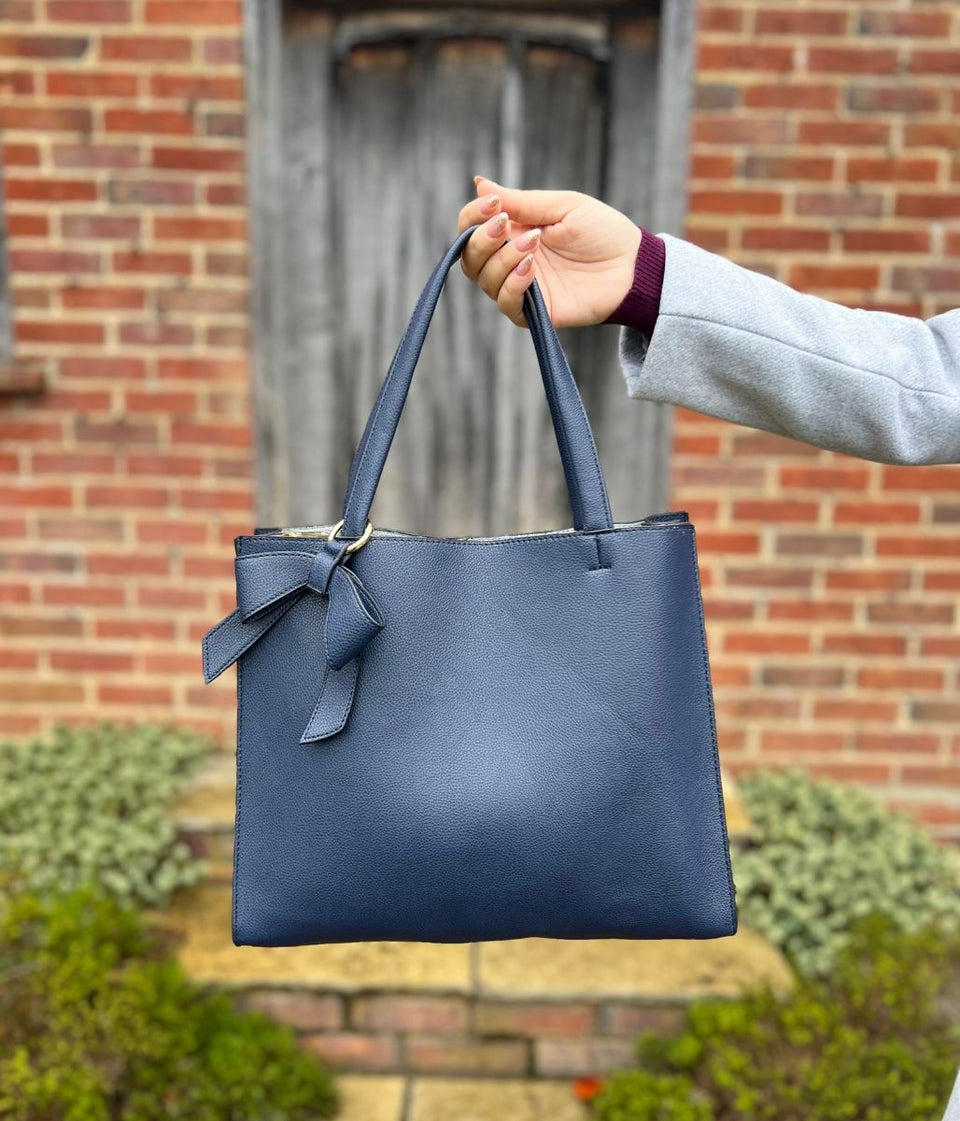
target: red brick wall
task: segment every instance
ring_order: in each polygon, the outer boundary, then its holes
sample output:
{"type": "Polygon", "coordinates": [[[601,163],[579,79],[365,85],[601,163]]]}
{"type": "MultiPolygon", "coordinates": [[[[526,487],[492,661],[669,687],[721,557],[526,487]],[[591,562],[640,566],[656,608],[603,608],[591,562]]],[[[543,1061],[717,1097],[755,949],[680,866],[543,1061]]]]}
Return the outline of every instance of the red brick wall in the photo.
{"type": "Polygon", "coordinates": [[[18,355],[41,359],[51,390],[37,398],[6,401],[0,407],[0,494],[3,547],[0,557],[0,732],[21,734],[62,717],[179,717],[222,734],[229,725],[229,686],[205,690],[199,675],[198,638],[232,600],[230,551],[234,534],[247,531],[252,517],[247,349],[246,258],[240,0],[4,0],[0,7],[0,107],[18,355]]]}
{"type": "MultiPolygon", "coordinates": [[[[232,604],[231,539],[252,526],[239,0],[0,0],[0,103],[18,354],[43,363],[51,390],[0,404],[0,733],[24,734],[60,718],[175,716],[228,737],[232,719],[232,677],[205,688],[199,677],[198,638],[232,604]]],[[[677,410],[673,507],[689,509],[697,525],[722,749],[730,769],[788,761],[876,786],[945,832],[960,836],[960,717],[956,604],[960,587],[960,467],[898,468],[866,463],[677,410]]],[[[795,285],[842,301],[926,316],[955,305],[960,289],[960,161],[960,14],[944,1],[910,6],[819,0],[807,6],[702,2],[689,238],[795,285]]]]}
{"type": "MultiPolygon", "coordinates": [[[[723,758],[731,769],[771,763],[801,763],[818,772],[879,786],[930,824],[960,836],[960,632],[956,623],[960,570],[960,467],[900,467],[869,463],[677,410],[673,507],[689,509],[698,527],[723,758]]],[[[960,305],[960,11],[949,3],[728,3],[700,0],[697,104],[693,125],[689,239],[806,291],[847,303],[926,317],[960,305]]]]}

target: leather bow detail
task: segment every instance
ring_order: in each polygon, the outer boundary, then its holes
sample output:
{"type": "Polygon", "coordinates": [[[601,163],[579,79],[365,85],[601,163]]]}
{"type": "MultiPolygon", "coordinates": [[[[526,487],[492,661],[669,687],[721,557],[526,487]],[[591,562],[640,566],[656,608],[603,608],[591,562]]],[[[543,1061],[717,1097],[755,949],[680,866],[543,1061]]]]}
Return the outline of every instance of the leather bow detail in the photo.
{"type": "Polygon", "coordinates": [[[307,744],[340,732],[349,714],[362,650],[384,625],[380,608],[357,574],[344,564],[349,542],[324,540],[317,552],[267,552],[250,554],[236,558],[237,608],[207,633],[203,640],[203,664],[205,681],[212,681],[257,641],[303,595],[310,591],[328,598],[322,640],[327,665],[318,702],[300,741],[307,744]]]}

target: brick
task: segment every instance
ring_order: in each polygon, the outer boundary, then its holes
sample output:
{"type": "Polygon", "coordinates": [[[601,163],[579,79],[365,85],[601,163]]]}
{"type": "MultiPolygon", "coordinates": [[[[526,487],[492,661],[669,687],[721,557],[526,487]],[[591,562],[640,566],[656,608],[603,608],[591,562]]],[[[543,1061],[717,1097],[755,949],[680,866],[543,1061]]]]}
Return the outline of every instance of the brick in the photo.
{"type": "Polygon", "coordinates": [[[941,92],[935,88],[905,87],[899,85],[881,86],[865,86],[857,85],[849,88],[846,92],[846,104],[848,109],[854,112],[875,113],[938,113],[941,101],[941,92]]]}
{"type": "Polygon", "coordinates": [[[955,725],[960,722],[960,701],[952,700],[926,700],[914,702],[911,706],[911,716],[913,720],[920,721],[945,722],[955,725]]]}
{"type": "Polygon", "coordinates": [[[93,518],[86,514],[82,517],[40,517],[37,521],[38,534],[41,540],[67,540],[76,541],[93,540],[101,543],[112,540],[120,541],[123,537],[123,525],[121,521],[112,519],[93,518]]]}
{"type": "Polygon", "coordinates": [[[56,71],[47,75],[46,85],[48,95],[55,97],[68,97],[98,99],[103,98],[136,98],[139,88],[139,80],[136,74],[91,71],[77,72],[56,71]]]}
{"type": "Polygon", "coordinates": [[[883,197],[875,194],[830,193],[826,192],[797,192],[794,204],[797,215],[867,217],[879,217],[883,211],[883,197]]]}
{"type": "Polygon", "coordinates": [[[129,22],[131,15],[130,0],[47,0],[46,9],[48,18],[53,22],[90,23],[118,23],[129,22]]]}
{"type": "Polygon", "coordinates": [[[110,606],[119,607],[124,605],[126,601],[124,589],[116,586],[77,585],[71,584],[46,584],[42,590],[42,602],[46,605],[71,606],[110,606]]]}
{"type": "Polygon", "coordinates": [[[960,217],[960,196],[953,194],[898,192],[896,201],[895,212],[898,216],[930,218],[953,218],[960,217]]]}
{"type": "Polygon", "coordinates": [[[708,7],[701,5],[698,10],[698,28],[699,32],[712,31],[723,31],[727,32],[740,31],[743,23],[743,13],[740,9],[733,7],[708,7]]]}
{"type": "Polygon", "coordinates": [[[744,653],[804,653],[810,650],[810,636],[805,633],[777,632],[759,632],[753,631],[741,633],[728,631],[723,637],[722,647],[724,651],[744,653]]]}
{"type": "MultiPolygon", "coordinates": [[[[695,144],[719,144],[723,145],[738,144],[782,144],[787,141],[789,132],[789,121],[782,117],[755,117],[745,116],[729,117],[710,116],[695,119],[693,123],[693,139],[695,144]]],[[[692,208],[698,213],[701,209],[699,205],[692,208]]]]}
{"type": "Polygon", "coordinates": [[[577,1039],[543,1039],[535,1041],[535,1069],[538,1075],[545,1077],[572,1077],[598,1075],[633,1066],[635,1062],[635,1048],[633,1040],[609,1038],[577,1039]]]}
{"type": "Polygon", "coordinates": [[[890,123],[881,121],[803,120],[799,122],[799,141],[803,144],[888,146],[890,140],[890,123]]]}
{"type": "Polygon", "coordinates": [[[168,685],[146,685],[114,683],[102,681],[97,684],[97,702],[103,704],[116,704],[128,706],[169,706],[172,702],[172,691],[168,685]]]}
{"type": "Polygon", "coordinates": [[[882,483],[885,490],[903,490],[914,491],[923,496],[930,491],[960,491],[960,466],[911,466],[889,465],[882,468],[882,483]]]}
{"type": "Polygon", "coordinates": [[[135,425],[124,418],[106,421],[92,421],[87,418],[80,416],[74,419],[75,437],[80,442],[104,442],[112,447],[118,444],[135,444],[140,443],[155,444],[157,439],[157,431],[154,423],[139,420],[135,425]]]}
{"type": "Polygon", "coordinates": [[[239,149],[227,148],[177,147],[154,145],[152,152],[151,163],[154,168],[169,170],[224,172],[241,171],[244,166],[243,152],[239,149]]]}
{"type": "Polygon", "coordinates": [[[863,553],[863,539],[858,535],[849,535],[824,532],[812,532],[810,533],[778,533],[776,537],[775,550],[776,554],[789,556],[810,554],[825,557],[839,557],[858,556],[863,553]]]}
{"type": "Polygon", "coordinates": [[[133,658],[131,654],[96,651],[63,650],[53,650],[49,654],[51,668],[59,670],[82,672],[128,672],[133,670],[133,658]]]}
{"type": "Polygon", "coordinates": [[[955,149],[960,147],[960,122],[950,121],[941,122],[907,122],[904,126],[904,146],[908,148],[913,147],[931,147],[939,149],[955,149]]]}
{"type": "Polygon", "coordinates": [[[913,539],[907,538],[878,536],[876,542],[876,551],[878,556],[892,556],[945,557],[954,559],[960,555],[960,537],[935,537],[913,539]]]}
{"type": "Polygon", "coordinates": [[[960,765],[926,765],[922,766],[914,765],[903,766],[902,777],[904,782],[925,785],[933,785],[938,787],[947,786],[955,787],[960,786],[960,765]]]}
{"type": "Polygon", "coordinates": [[[54,704],[83,701],[84,696],[84,688],[81,682],[69,680],[57,681],[46,681],[33,678],[0,680],[0,702],[7,704],[54,704]]]}
{"type": "Polygon", "coordinates": [[[205,256],[204,272],[214,276],[245,276],[247,272],[247,260],[245,255],[233,253],[217,252],[208,252],[205,256]]]}
{"type": "Polygon", "coordinates": [[[918,74],[931,74],[951,76],[960,74],[960,50],[952,49],[925,50],[915,48],[910,51],[910,72],[918,74]]]}
{"type": "Polygon", "coordinates": [[[813,576],[812,570],[805,569],[770,567],[768,563],[765,567],[751,568],[727,568],[726,573],[726,583],[731,587],[809,588],[811,584],[813,576]]]}
{"type": "Polygon", "coordinates": [[[206,191],[206,200],[210,205],[240,207],[246,205],[247,195],[245,185],[238,183],[210,183],[206,191]]]}
{"type": "Polygon", "coordinates": [[[203,115],[202,135],[214,137],[241,138],[245,135],[245,119],[242,113],[208,112],[203,115]]]}
{"type": "Polygon", "coordinates": [[[198,24],[218,27],[231,24],[238,25],[241,21],[241,0],[146,0],[145,17],[147,23],[180,25],[198,24]]]}
{"type": "Polygon", "coordinates": [[[817,699],[814,704],[813,712],[815,719],[832,720],[872,721],[891,723],[896,720],[900,705],[895,701],[860,700],[847,698],[817,699]]]}
{"type": "Polygon", "coordinates": [[[941,267],[899,266],[892,270],[891,285],[894,289],[901,290],[927,292],[933,291],[954,292],[960,289],[960,268],[941,267]]]}
{"type": "Polygon", "coordinates": [[[894,49],[874,47],[833,47],[813,46],[807,50],[807,67],[810,72],[830,72],[844,74],[896,74],[898,69],[898,52],[894,49]]]}
{"type": "Polygon", "coordinates": [[[35,59],[79,59],[87,53],[91,40],[86,36],[24,35],[5,34],[0,36],[0,57],[17,57],[35,59]]]}
{"type": "Polygon", "coordinates": [[[243,60],[243,46],[242,41],[239,37],[213,36],[204,39],[202,45],[202,55],[204,62],[214,65],[222,65],[227,64],[240,65],[243,60]]]}
{"type": "Polygon", "coordinates": [[[36,616],[19,613],[15,616],[0,616],[0,633],[9,637],[48,637],[52,636],[77,637],[83,635],[83,622],[74,614],[63,616],[36,616]]]}
{"type": "Polygon", "coordinates": [[[759,34],[767,34],[793,36],[814,36],[843,34],[847,30],[849,17],[847,11],[801,11],[786,9],[761,9],[756,12],[755,31],[759,34]]]}
{"type": "Polygon", "coordinates": [[[761,674],[762,684],[772,686],[787,686],[793,688],[818,688],[841,687],[845,681],[845,672],[843,666],[811,665],[784,665],[765,665],[761,674]]]}
{"type": "Polygon", "coordinates": [[[329,1032],[305,1035],[301,1041],[304,1049],[320,1057],[325,1062],[338,1070],[377,1071],[399,1070],[399,1050],[397,1041],[394,1037],[385,1035],[370,1035],[348,1032],[329,1032]]]}
{"type": "Polygon", "coordinates": [[[833,521],[837,524],[851,524],[867,526],[878,523],[901,524],[917,524],[920,520],[921,511],[918,503],[888,502],[837,502],[833,511],[833,521]]]}
{"type": "Polygon", "coordinates": [[[195,100],[213,100],[242,101],[244,94],[243,82],[240,76],[197,74],[171,74],[159,73],[151,76],[149,88],[151,96],[159,99],[172,98],[195,100]]]}
{"type": "Polygon", "coordinates": [[[748,108],[834,110],[839,106],[839,88],[834,84],[815,84],[790,82],[790,84],[776,84],[759,83],[746,86],[743,92],[744,105],[748,108]]]}
{"type": "Polygon", "coordinates": [[[145,305],[145,292],[141,289],[99,286],[82,288],[76,287],[64,289],[62,296],[64,308],[103,309],[142,309],[145,305]]]}
{"type": "Polygon", "coordinates": [[[803,731],[769,730],[761,733],[761,750],[765,751],[791,753],[806,753],[810,752],[835,754],[841,752],[845,744],[845,734],[836,732],[826,732],[821,730],[803,731]]]}
{"type": "Polygon", "coordinates": [[[698,533],[698,547],[705,553],[730,554],[755,554],[759,552],[759,538],[756,533],[744,532],[721,532],[701,529],[698,533]]]}
{"type": "Polygon", "coordinates": [[[710,191],[693,191],[691,195],[691,206],[701,213],[744,214],[780,214],[783,207],[783,196],[779,192],[752,190],[730,190],[714,189],[710,191]]]}
{"type": "Polygon", "coordinates": [[[822,466],[806,466],[800,467],[784,466],[779,469],[780,485],[787,489],[842,490],[863,490],[868,486],[869,473],[867,468],[853,465],[822,466]]]}
{"type": "Polygon", "coordinates": [[[69,356],[61,359],[59,365],[60,376],[67,379],[106,380],[113,382],[128,380],[138,381],[144,379],[146,366],[142,358],[97,355],[99,356],[69,356]]]}
{"type": "Polygon", "coordinates": [[[929,230],[906,230],[860,229],[841,231],[842,245],[845,252],[868,252],[878,254],[903,253],[928,253],[932,250],[929,230]]]}
{"type": "Polygon", "coordinates": [[[5,167],[23,166],[36,167],[40,162],[39,148],[34,144],[11,143],[2,146],[2,159],[5,167]]]}
{"type": "Polygon", "coordinates": [[[186,37],[139,36],[112,36],[106,35],[100,41],[101,57],[106,61],[173,62],[189,62],[192,56],[192,41],[186,37]]]}
{"type": "Polygon", "coordinates": [[[832,265],[811,263],[793,265],[789,271],[789,283],[794,287],[801,290],[822,289],[873,289],[879,285],[880,271],[877,265],[832,265]]]}
{"type": "Polygon", "coordinates": [[[99,272],[101,268],[101,258],[99,253],[68,250],[26,249],[12,249],[9,255],[11,268],[16,272],[57,273],[99,272]]]}
{"type": "Polygon", "coordinates": [[[771,601],[768,605],[768,616],[770,620],[782,619],[815,621],[819,620],[844,621],[853,621],[853,604],[848,602],[830,601],[804,601],[790,600],[788,601],[771,601]]]}
{"type": "Polygon", "coordinates": [[[694,92],[694,108],[698,110],[710,110],[717,109],[728,110],[736,108],[740,102],[740,91],[739,87],[727,84],[701,82],[696,85],[694,92]]]}
{"type": "MultiPolygon", "coordinates": [[[[46,237],[49,233],[49,221],[45,215],[29,214],[19,214],[8,211],[6,221],[6,231],[9,237],[13,238],[36,237],[46,237]]],[[[17,307],[24,307],[23,299],[17,298],[17,307]]]]}
{"type": "Polygon", "coordinates": [[[829,157],[773,156],[751,155],[744,160],[743,175],[747,178],[785,180],[791,181],[800,179],[811,180],[830,180],[834,173],[834,159],[829,157]]]}
{"type": "Polygon", "coordinates": [[[860,32],[867,35],[897,37],[939,37],[948,35],[950,28],[950,16],[947,10],[938,12],[926,11],[881,11],[876,10],[860,13],[859,18],[860,32]]]}
{"type": "Polygon", "coordinates": [[[104,112],[104,127],[107,132],[128,132],[140,134],[189,135],[194,131],[194,122],[191,114],[176,110],[169,110],[118,108],[107,108],[104,112]]]}
{"type": "Polygon", "coordinates": [[[61,219],[61,230],[65,238],[94,240],[113,239],[133,239],[139,237],[141,226],[140,216],[124,216],[108,214],[72,214],[64,214],[61,219]]]}
{"type": "Polygon", "coordinates": [[[485,1001],[480,1000],[474,1010],[474,1031],[481,1035],[538,1037],[543,1036],[558,1037],[590,1035],[594,1025],[594,1010],[587,1004],[526,1003],[485,1001]]]}
{"type": "Polygon", "coordinates": [[[104,507],[164,507],[169,501],[169,493],[166,489],[154,487],[119,485],[98,485],[87,486],[84,494],[85,503],[89,508],[104,507]]]}
{"type": "Polygon", "coordinates": [[[810,445],[794,439],[772,433],[751,431],[741,434],[734,434],[732,441],[732,449],[737,456],[747,455],[772,456],[808,456],[820,454],[818,450],[810,445]]]}
{"type": "Polygon", "coordinates": [[[720,71],[760,71],[788,72],[794,68],[794,50],[792,46],[759,46],[755,43],[738,43],[706,42],[701,41],[697,54],[697,72],[720,71]]]}
{"type": "Polygon", "coordinates": [[[189,347],[194,341],[194,329],[188,324],[173,323],[156,320],[120,323],[118,331],[119,341],[126,345],[152,347],[166,346],[189,347]]]}
{"type": "Polygon", "coordinates": [[[770,227],[744,227],[741,232],[741,244],[744,249],[776,250],[787,251],[793,250],[804,251],[828,251],[830,243],[830,231],[779,225],[770,227]]]}
{"type": "Polygon", "coordinates": [[[336,994],[294,990],[264,990],[245,994],[241,1001],[245,1009],[258,1009],[281,1023],[300,1031],[320,1031],[341,1028],[344,1022],[343,1003],[342,998],[336,994]]]}
{"type": "Polygon", "coordinates": [[[52,149],[53,162],[56,167],[68,168],[119,169],[137,167],[140,162],[140,151],[137,145],[79,144],[53,144],[52,149]]]}
{"type": "Polygon", "coordinates": [[[174,217],[157,216],[154,220],[154,235],[159,240],[194,240],[206,242],[219,241],[246,240],[246,222],[240,219],[216,218],[174,217]]]}
{"type": "Polygon", "coordinates": [[[104,341],[104,326],[99,323],[60,321],[26,321],[21,319],[15,323],[15,339],[21,342],[38,342],[51,344],[90,345],[102,345],[104,341]]]}
{"type": "Polygon", "coordinates": [[[829,779],[836,782],[851,783],[874,784],[888,783],[891,777],[891,769],[888,765],[880,764],[852,763],[815,763],[808,768],[812,777],[829,779]]]}
{"type": "Polygon", "coordinates": [[[827,653],[842,653],[866,656],[904,655],[906,649],[906,639],[898,635],[887,635],[875,632],[869,633],[837,634],[826,634],[823,639],[823,650],[827,653]]]}
{"type": "Polygon", "coordinates": [[[95,622],[94,633],[97,638],[114,639],[121,639],[125,641],[140,641],[152,644],[158,642],[169,642],[174,638],[175,625],[172,621],[132,618],[128,614],[116,619],[99,619],[95,622]]]}
{"type": "Polygon", "coordinates": [[[915,733],[899,733],[891,731],[867,732],[858,733],[855,738],[855,746],[857,750],[866,753],[911,754],[935,754],[939,747],[939,737],[931,734],[915,733]]]}
{"type": "Polygon", "coordinates": [[[351,1025],[358,1030],[413,1032],[462,1032],[467,1028],[468,1012],[465,999],[458,997],[448,997],[398,994],[394,995],[359,996],[354,998],[351,1009],[351,1025]]]}
{"type": "Polygon", "coordinates": [[[130,272],[146,274],[158,274],[188,276],[192,270],[192,262],[189,254],[180,252],[147,252],[136,250],[115,253],[113,257],[113,267],[118,272],[130,272]]]}
{"type": "Polygon", "coordinates": [[[445,1036],[413,1035],[407,1037],[404,1043],[405,1068],[416,1073],[517,1076],[526,1074],[528,1065],[528,1044],[521,1040],[476,1041],[468,1037],[461,1038],[445,1036]]]}
{"type": "Polygon", "coordinates": [[[125,553],[105,554],[89,553],[85,560],[87,571],[92,576],[153,576],[166,577],[171,575],[171,563],[167,557],[125,553]]]}
{"type": "Polygon", "coordinates": [[[195,592],[167,586],[152,588],[139,588],[137,594],[137,603],[138,607],[189,610],[203,610],[206,606],[206,594],[202,592],[195,592]]]}

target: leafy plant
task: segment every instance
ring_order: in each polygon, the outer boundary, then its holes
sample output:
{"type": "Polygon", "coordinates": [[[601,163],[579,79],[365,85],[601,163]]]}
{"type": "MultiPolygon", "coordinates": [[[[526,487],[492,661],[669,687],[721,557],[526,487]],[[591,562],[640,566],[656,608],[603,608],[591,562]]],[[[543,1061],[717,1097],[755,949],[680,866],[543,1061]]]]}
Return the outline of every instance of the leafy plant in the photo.
{"type": "Polygon", "coordinates": [[[733,851],[734,874],[741,918],[783,949],[798,972],[810,976],[826,974],[846,941],[851,923],[871,913],[889,914],[907,931],[918,931],[935,924],[952,931],[960,926],[960,860],[955,852],[937,845],[929,835],[903,815],[889,811],[862,790],[812,778],[797,770],[781,770],[746,774],[738,785],[753,827],[749,840],[733,851]]]}
{"type": "Polygon", "coordinates": [[[690,1006],[683,1032],[671,1039],[648,1035],[638,1041],[641,1071],[613,1075],[592,1104],[597,1121],[856,1121],[937,1121],[941,1116],[956,1070],[960,1033],[943,1010],[942,998],[960,969],[960,944],[937,929],[918,933],[901,931],[890,919],[874,915],[855,924],[830,978],[800,978],[796,987],[785,999],[763,989],[733,1001],[699,1001],[690,1006]]]}
{"type": "Polygon", "coordinates": [[[162,906],[176,887],[197,883],[205,868],[176,837],[176,828],[164,812],[173,794],[184,784],[201,758],[214,746],[211,741],[183,728],[149,725],[124,725],[106,722],[86,727],[58,726],[50,735],[22,743],[0,740],[0,868],[3,872],[2,888],[9,892],[60,893],[93,881],[115,897],[147,906],[162,906]]]}
{"type": "Polygon", "coordinates": [[[188,979],[169,947],[143,925],[135,910],[94,889],[82,889],[56,900],[21,895],[9,901],[0,923],[0,1117],[5,1121],[311,1121],[334,1116],[339,1101],[329,1074],[316,1060],[299,1049],[294,1033],[258,1012],[238,1012],[225,992],[208,992],[188,979]]]}

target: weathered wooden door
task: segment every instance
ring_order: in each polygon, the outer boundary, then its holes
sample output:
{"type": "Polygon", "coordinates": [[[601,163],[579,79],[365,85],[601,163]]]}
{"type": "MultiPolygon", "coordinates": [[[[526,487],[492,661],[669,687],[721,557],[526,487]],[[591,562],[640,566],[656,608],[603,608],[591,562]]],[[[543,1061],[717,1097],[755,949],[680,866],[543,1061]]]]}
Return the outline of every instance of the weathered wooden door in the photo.
{"type": "MultiPolygon", "coordinates": [[[[512,186],[579,189],[604,199],[654,229],[678,229],[682,220],[689,13],[686,3],[674,9],[672,31],[651,5],[583,3],[558,16],[540,2],[506,11],[484,3],[466,10],[434,4],[402,9],[387,0],[379,8],[250,0],[248,24],[258,449],[261,525],[324,523],[338,518],[351,454],[423,283],[455,233],[457,212],[474,193],[471,175],[478,170],[512,186]],[[659,80],[667,41],[672,82],[659,80]]],[[[514,327],[456,267],[441,298],[373,508],[375,525],[441,534],[503,533],[571,524],[560,464],[529,333],[514,327]]],[[[616,357],[617,327],[560,331],[596,433],[618,521],[663,509],[669,452],[669,409],[628,400],[616,357]]]]}

